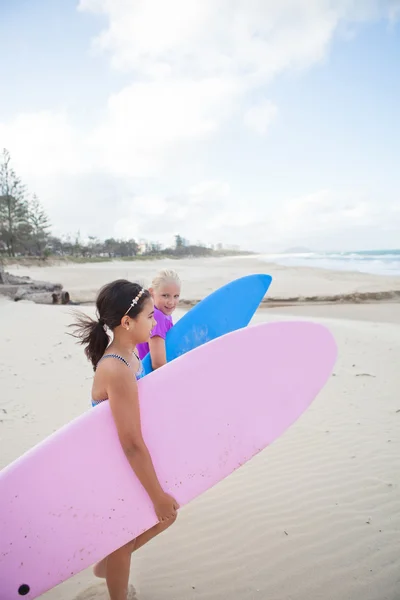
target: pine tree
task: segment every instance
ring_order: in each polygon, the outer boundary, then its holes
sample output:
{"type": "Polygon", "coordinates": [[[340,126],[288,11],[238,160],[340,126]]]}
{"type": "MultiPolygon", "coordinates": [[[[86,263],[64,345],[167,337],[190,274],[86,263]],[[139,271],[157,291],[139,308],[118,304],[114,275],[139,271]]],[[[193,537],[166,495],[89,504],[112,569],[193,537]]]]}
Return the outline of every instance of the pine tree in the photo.
{"type": "Polygon", "coordinates": [[[18,242],[18,231],[26,225],[28,217],[28,208],[25,199],[25,190],[20,180],[15,173],[11,166],[11,158],[8,151],[4,149],[1,159],[0,166],[0,242],[4,242],[3,243],[9,256],[14,258],[18,242]]]}
{"type": "Polygon", "coordinates": [[[29,237],[30,245],[34,253],[40,256],[43,256],[45,250],[50,237],[50,223],[47,215],[37,196],[33,195],[33,199],[29,202],[28,211],[29,237]]]}

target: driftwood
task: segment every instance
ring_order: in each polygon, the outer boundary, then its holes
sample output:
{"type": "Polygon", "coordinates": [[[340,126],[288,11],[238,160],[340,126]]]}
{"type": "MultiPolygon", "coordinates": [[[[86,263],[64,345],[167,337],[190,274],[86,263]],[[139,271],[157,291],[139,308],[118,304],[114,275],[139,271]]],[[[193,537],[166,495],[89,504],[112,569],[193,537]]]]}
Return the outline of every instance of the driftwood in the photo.
{"type": "Polygon", "coordinates": [[[62,284],[43,281],[33,280],[26,276],[23,277],[12,275],[4,271],[4,268],[0,266],[0,294],[7,296],[15,301],[26,300],[41,304],[72,304],[69,293],[63,290],[62,284]]]}
{"type": "Polygon", "coordinates": [[[25,299],[30,299],[30,297],[38,294],[48,293],[46,294],[50,295],[54,293],[60,294],[62,290],[62,286],[59,284],[52,284],[45,282],[35,282],[37,281],[25,285],[19,286],[16,293],[15,292],[14,300],[17,301],[25,299]]]}

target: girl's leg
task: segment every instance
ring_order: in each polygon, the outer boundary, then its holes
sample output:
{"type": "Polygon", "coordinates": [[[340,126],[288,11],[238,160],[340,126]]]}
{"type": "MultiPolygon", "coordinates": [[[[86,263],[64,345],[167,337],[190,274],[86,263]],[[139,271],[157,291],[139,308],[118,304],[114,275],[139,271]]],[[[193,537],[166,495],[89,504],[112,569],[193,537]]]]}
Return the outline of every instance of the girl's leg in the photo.
{"type": "Polygon", "coordinates": [[[133,547],[132,552],[136,551],[147,543],[152,539],[164,531],[172,525],[176,519],[171,519],[162,523],[158,523],[150,529],[139,535],[136,539],[133,547]]]}
{"type": "MultiPolygon", "coordinates": [[[[127,545],[131,547],[131,553],[135,551],[147,543],[152,539],[158,535],[169,527],[174,523],[175,519],[171,519],[169,520],[158,524],[154,526],[150,529],[141,534],[134,540],[127,545]]],[[[108,567],[109,555],[95,565],[93,571],[95,576],[102,578],[105,578],[107,573],[109,569],[108,567]]],[[[116,554],[119,550],[112,555],[116,554]]],[[[127,546],[124,546],[121,550],[127,546]]]]}
{"type": "Polygon", "coordinates": [[[131,558],[131,556],[133,549],[133,541],[124,546],[108,556],[105,565],[105,576],[109,594],[110,596],[110,600],[127,600],[131,558]]]}
{"type": "Polygon", "coordinates": [[[105,578],[106,576],[106,570],[107,566],[108,556],[103,559],[94,565],[93,572],[95,576],[101,578],[105,578]]]}

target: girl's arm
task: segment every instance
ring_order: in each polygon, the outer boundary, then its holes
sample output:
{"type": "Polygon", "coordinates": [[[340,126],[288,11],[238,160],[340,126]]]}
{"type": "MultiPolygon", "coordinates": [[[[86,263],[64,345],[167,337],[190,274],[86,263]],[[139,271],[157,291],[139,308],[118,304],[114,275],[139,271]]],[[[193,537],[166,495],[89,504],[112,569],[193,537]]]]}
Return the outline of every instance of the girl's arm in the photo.
{"type": "Polygon", "coordinates": [[[178,505],[174,499],[164,492],[158,479],[149,452],[142,436],[137,382],[132,373],[126,366],[114,362],[103,366],[108,372],[104,374],[107,384],[107,391],[110,407],[115,423],[122,448],[133,470],[149,496],[154,506],[158,518],[161,522],[166,519],[175,518],[178,505]]]}
{"type": "Polygon", "coordinates": [[[165,339],[157,335],[154,336],[149,339],[149,347],[151,362],[154,371],[167,363],[166,354],[165,339]]]}

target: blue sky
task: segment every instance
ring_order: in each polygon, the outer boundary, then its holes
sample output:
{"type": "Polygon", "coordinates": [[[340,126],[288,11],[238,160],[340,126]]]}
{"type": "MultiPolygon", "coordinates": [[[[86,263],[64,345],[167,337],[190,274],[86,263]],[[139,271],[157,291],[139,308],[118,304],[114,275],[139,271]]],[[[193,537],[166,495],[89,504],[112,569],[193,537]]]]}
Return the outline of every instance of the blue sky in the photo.
{"type": "Polygon", "coordinates": [[[109,91],[123,84],[123,77],[108,67],[106,61],[93,58],[90,54],[90,40],[98,31],[103,19],[77,11],[77,2],[68,0],[16,0],[11,3],[2,0],[0,12],[0,32],[4,45],[13,50],[9,60],[0,62],[0,74],[3,81],[14,81],[1,93],[0,106],[2,116],[9,117],[21,111],[34,111],[49,108],[68,106],[71,110],[85,112],[93,102],[106,101],[109,91]]]}
{"type": "Polygon", "coordinates": [[[399,74],[400,26],[394,17],[399,2],[366,1],[361,11],[349,0],[315,2],[312,10],[306,0],[283,0],[278,8],[267,0],[238,1],[233,8],[222,1],[173,0],[167,10],[162,0],[128,3],[121,0],[67,0],[29,0],[6,3],[0,3],[0,33],[3,45],[9,49],[8,59],[0,62],[0,146],[10,149],[15,167],[32,192],[37,192],[49,213],[56,233],[69,234],[79,230],[85,235],[149,238],[167,243],[178,232],[193,241],[221,242],[268,252],[299,244],[322,250],[392,248],[400,246],[400,168],[400,83],[399,74]]]}

